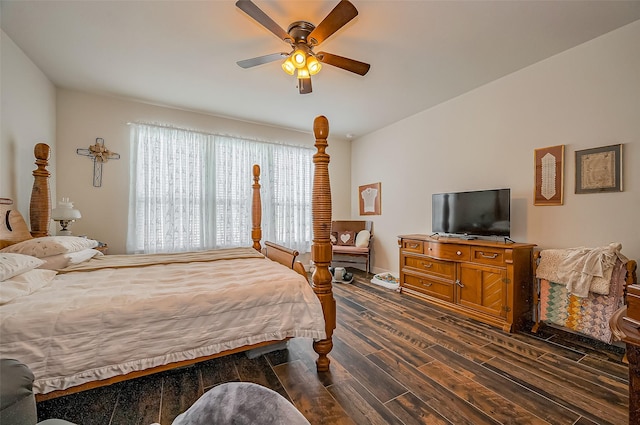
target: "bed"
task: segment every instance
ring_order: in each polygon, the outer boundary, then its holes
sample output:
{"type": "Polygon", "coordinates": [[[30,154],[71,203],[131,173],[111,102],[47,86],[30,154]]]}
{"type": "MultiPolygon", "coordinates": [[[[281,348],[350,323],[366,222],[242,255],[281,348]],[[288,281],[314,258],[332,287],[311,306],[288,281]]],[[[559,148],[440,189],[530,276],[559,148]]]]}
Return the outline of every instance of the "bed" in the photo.
{"type": "MultiPolygon", "coordinates": [[[[40,401],[202,361],[296,337],[311,338],[318,357],[316,364],[319,373],[328,370],[336,310],[328,267],[331,261],[330,227],[331,223],[331,202],[327,152],[328,120],[321,115],[314,120],[315,143],[313,193],[313,230],[312,259],[316,266],[309,284],[304,268],[296,259],[298,252],[267,242],[261,244],[261,212],[259,166],[253,168],[252,247],[178,254],[96,256],[88,260],[71,261],[71,265],[56,271],[32,267],[0,282],[4,289],[14,286],[23,292],[8,300],[4,295],[0,307],[0,357],[18,359],[28,365],[37,377],[33,387],[40,401]]],[[[55,238],[46,237],[50,214],[47,163],[49,148],[38,143],[35,150],[37,166],[31,203],[31,234],[19,213],[12,208],[10,200],[1,201],[0,247],[15,249],[12,258],[43,260],[25,254],[30,249],[43,249],[42,245],[53,246],[55,238]]]]}
{"type": "Polygon", "coordinates": [[[581,334],[610,345],[614,340],[609,322],[614,313],[625,304],[626,286],[637,283],[636,272],[636,261],[625,258],[620,252],[621,246],[617,244],[611,244],[607,246],[594,248],[552,249],[535,252],[534,258],[536,282],[534,294],[534,325],[531,331],[536,332],[541,324],[546,324],[581,334]],[[588,269],[598,263],[598,271],[588,269]]]}

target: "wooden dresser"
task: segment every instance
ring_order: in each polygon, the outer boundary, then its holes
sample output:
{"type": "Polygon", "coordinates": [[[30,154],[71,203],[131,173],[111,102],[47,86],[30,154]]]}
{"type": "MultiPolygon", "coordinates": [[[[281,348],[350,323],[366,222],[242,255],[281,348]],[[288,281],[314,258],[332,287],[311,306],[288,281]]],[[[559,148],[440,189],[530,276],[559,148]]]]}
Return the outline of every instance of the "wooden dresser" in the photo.
{"type": "Polygon", "coordinates": [[[467,240],[415,234],[399,236],[400,258],[400,288],[402,292],[502,329],[508,333],[521,326],[525,318],[530,317],[533,279],[532,272],[533,250],[534,244],[497,242],[481,240],[467,240]]]}

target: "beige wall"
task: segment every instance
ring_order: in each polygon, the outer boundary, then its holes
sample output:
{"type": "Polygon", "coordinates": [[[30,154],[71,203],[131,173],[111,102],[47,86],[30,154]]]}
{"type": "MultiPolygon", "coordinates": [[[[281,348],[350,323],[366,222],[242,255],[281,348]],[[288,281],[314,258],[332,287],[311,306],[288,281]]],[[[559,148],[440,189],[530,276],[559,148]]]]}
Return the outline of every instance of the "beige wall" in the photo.
{"type": "MultiPolygon", "coordinates": [[[[82,219],[72,225],[73,234],[83,234],[110,244],[110,253],[125,253],[129,188],[129,164],[130,128],[127,123],[136,121],[163,123],[208,132],[226,134],[269,141],[312,146],[315,140],[311,132],[313,123],[309,122],[309,133],[288,130],[130,101],[67,90],[59,89],[57,95],[58,178],[57,183],[58,197],[70,197],[82,214],[82,219]],[[77,148],[87,148],[99,137],[103,138],[107,148],[122,155],[120,160],[112,160],[103,165],[103,175],[102,186],[97,188],[92,186],[93,165],[89,158],[75,154],[77,148]]],[[[334,138],[330,135],[328,152],[331,156],[330,172],[332,181],[341,183],[332,185],[334,216],[348,217],[350,213],[349,189],[350,173],[350,142],[334,138]]]]}
{"type": "MultiPolygon", "coordinates": [[[[4,32],[0,31],[1,95],[0,158],[0,197],[13,198],[17,208],[28,221],[28,214],[31,190],[33,183],[32,172],[36,167],[33,153],[34,145],[39,142],[44,142],[55,148],[56,117],[55,106],[55,87],[47,78],[4,32]]],[[[50,170],[55,171],[55,152],[50,161],[50,170]]],[[[55,195],[55,181],[53,179],[51,195],[55,195]]]]}
{"type": "Polygon", "coordinates": [[[354,141],[352,148],[351,206],[354,217],[358,217],[357,186],[378,181],[382,183],[382,216],[373,216],[375,233],[374,270],[398,271],[397,235],[407,233],[429,233],[431,229],[431,193],[509,187],[512,192],[512,238],[520,242],[536,243],[541,248],[600,246],[615,241],[623,243],[623,254],[640,261],[640,226],[637,221],[640,204],[640,42],[640,20],[627,26],[598,38],[354,141]],[[623,193],[575,194],[575,151],[589,148],[624,143],[623,193]],[[533,206],[533,149],[565,144],[564,206],[533,206]]]}

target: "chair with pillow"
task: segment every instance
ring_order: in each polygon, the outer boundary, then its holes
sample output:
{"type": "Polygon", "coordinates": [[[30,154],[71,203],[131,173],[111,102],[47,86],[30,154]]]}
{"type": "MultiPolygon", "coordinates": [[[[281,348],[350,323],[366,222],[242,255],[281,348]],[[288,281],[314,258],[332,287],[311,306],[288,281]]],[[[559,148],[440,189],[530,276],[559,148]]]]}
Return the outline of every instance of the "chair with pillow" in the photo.
{"type": "Polygon", "coordinates": [[[332,221],[331,234],[331,239],[334,262],[364,265],[366,273],[370,273],[371,251],[373,235],[373,221],[355,221],[340,220],[336,221],[332,221]]]}

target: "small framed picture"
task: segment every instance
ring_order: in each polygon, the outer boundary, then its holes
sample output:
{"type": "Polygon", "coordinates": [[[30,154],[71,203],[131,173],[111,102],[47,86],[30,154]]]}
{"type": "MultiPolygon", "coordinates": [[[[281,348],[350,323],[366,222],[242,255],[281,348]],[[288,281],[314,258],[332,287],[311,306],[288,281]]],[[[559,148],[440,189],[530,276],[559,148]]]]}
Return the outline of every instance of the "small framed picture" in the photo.
{"type": "Polygon", "coordinates": [[[381,183],[374,183],[365,185],[359,186],[358,197],[359,195],[359,209],[360,215],[381,215],[381,183]]]}
{"type": "Polygon", "coordinates": [[[535,149],[534,154],[534,166],[535,174],[534,205],[544,206],[547,205],[563,205],[563,185],[564,163],[564,145],[559,145],[545,148],[535,149]]]}
{"type": "Polygon", "coordinates": [[[622,145],[618,144],[596,148],[576,151],[576,181],[575,194],[609,192],[619,192],[623,190],[622,183],[622,145]]]}

